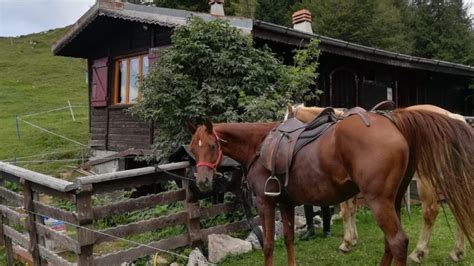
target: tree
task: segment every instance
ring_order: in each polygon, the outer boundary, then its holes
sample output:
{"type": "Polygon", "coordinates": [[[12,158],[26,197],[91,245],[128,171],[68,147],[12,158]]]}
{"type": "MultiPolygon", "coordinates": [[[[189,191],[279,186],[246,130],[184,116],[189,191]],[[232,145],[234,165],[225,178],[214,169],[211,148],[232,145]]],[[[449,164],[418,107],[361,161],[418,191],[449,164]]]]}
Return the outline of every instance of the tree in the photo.
{"type": "Polygon", "coordinates": [[[142,101],[132,108],[132,112],[149,121],[154,121],[158,124],[157,149],[161,151],[159,159],[165,158],[178,146],[189,140],[187,131],[184,126],[187,121],[199,122],[202,117],[207,116],[212,117],[215,122],[274,120],[281,119],[287,101],[301,102],[316,98],[319,92],[314,89],[319,53],[316,41],[311,42],[306,49],[295,51],[295,66],[286,66],[274,56],[268,48],[260,49],[254,48],[251,36],[245,36],[237,29],[230,26],[227,22],[220,20],[206,22],[194,16],[186,27],[176,28],[172,36],[172,47],[166,50],[144,82],[141,88],[142,101]]]}
{"type": "Polygon", "coordinates": [[[402,0],[360,0],[356,1],[344,0],[304,0],[301,4],[295,5],[294,9],[305,8],[309,9],[312,13],[313,17],[313,29],[316,33],[335,38],[368,46],[381,48],[398,52],[409,53],[412,46],[410,40],[409,28],[403,23],[400,7],[405,5],[402,0]]]}
{"type": "Polygon", "coordinates": [[[281,25],[285,25],[287,26],[291,25],[291,21],[290,4],[288,0],[258,0],[256,6],[255,15],[256,19],[281,25]]]}
{"type": "Polygon", "coordinates": [[[414,54],[421,57],[433,58],[466,64],[474,64],[474,33],[472,27],[472,22],[467,13],[467,9],[462,0],[414,0],[412,6],[413,15],[411,18],[410,24],[414,32],[414,54]]]}

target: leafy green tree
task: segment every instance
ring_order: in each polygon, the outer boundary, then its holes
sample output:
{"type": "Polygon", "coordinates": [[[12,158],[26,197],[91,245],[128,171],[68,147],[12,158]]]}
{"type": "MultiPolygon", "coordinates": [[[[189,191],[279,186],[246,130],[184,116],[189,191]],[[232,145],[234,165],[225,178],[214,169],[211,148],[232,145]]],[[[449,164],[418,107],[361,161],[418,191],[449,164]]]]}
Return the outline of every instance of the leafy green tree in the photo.
{"type": "Polygon", "coordinates": [[[157,149],[161,151],[160,159],[166,158],[170,151],[189,140],[187,131],[184,126],[187,121],[200,122],[201,117],[210,116],[216,122],[273,120],[281,119],[286,103],[307,101],[317,97],[320,91],[314,89],[317,71],[319,52],[316,41],[309,43],[307,49],[295,51],[295,62],[293,66],[286,66],[273,55],[269,49],[254,49],[251,36],[245,36],[237,29],[232,27],[222,20],[206,22],[198,18],[192,18],[187,27],[176,28],[172,37],[172,46],[163,53],[152,72],[147,77],[141,89],[143,97],[141,102],[132,108],[132,112],[149,121],[154,121],[158,124],[157,149]]]}
{"type": "Polygon", "coordinates": [[[289,26],[291,23],[291,15],[289,7],[289,0],[258,0],[256,6],[255,15],[256,19],[276,24],[289,26]]]}
{"type": "MultiPolygon", "coordinates": [[[[210,7],[207,0],[154,0],[154,5],[160,7],[172,8],[177,9],[182,9],[190,11],[207,13],[210,9],[210,7]]],[[[239,0],[226,0],[224,3],[224,10],[226,15],[236,15],[236,11],[239,0]]]]}
{"type": "Polygon", "coordinates": [[[313,30],[317,33],[327,36],[347,41],[369,46],[400,52],[407,53],[411,52],[411,45],[409,29],[402,21],[401,7],[406,6],[403,0],[360,0],[356,1],[348,0],[304,0],[301,4],[297,4],[293,9],[306,8],[312,12],[313,18],[313,30]]]}
{"type": "Polygon", "coordinates": [[[414,54],[422,57],[435,58],[455,62],[466,64],[474,64],[474,33],[472,27],[472,21],[467,14],[467,9],[462,0],[414,0],[412,6],[412,15],[410,24],[414,32],[414,54]]]}

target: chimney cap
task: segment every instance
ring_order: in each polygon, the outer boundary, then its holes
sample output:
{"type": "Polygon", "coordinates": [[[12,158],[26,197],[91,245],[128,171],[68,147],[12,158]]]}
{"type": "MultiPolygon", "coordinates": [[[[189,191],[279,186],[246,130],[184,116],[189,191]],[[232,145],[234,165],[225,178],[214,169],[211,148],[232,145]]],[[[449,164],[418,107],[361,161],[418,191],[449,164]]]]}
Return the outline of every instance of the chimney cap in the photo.
{"type": "Polygon", "coordinates": [[[292,18],[293,24],[295,24],[303,22],[311,22],[312,20],[311,12],[309,10],[305,9],[301,9],[293,13],[292,18]]]}
{"type": "Polygon", "coordinates": [[[226,0],[208,0],[208,4],[210,5],[217,4],[215,3],[220,4],[224,4],[224,1],[226,0]]]}

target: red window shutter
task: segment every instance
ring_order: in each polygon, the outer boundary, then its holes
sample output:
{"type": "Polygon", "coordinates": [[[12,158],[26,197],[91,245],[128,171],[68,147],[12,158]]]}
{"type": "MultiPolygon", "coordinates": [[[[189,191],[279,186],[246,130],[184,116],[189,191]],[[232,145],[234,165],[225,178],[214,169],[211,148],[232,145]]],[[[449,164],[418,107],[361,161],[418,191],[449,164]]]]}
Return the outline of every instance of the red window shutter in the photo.
{"type": "Polygon", "coordinates": [[[92,70],[92,83],[91,102],[92,107],[102,107],[107,106],[107,97],[108,75],[108,58],[104,57],[93,61],[92,70]]]}

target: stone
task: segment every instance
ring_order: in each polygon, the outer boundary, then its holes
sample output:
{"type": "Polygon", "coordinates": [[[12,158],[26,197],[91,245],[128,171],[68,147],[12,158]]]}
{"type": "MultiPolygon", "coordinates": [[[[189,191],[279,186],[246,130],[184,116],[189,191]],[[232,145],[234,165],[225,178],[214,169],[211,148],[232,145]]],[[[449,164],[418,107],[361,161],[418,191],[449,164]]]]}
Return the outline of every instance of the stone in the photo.
{"type": "Polygon", "coordinates": [[[298,230],[303,228],[306,227],[306,218],[304,216],[296,215],[295,218],[295,230],[298,230]]]}
{"type": "Polygon", "coordinates": [[[257,250],[261,250],[262,248],[255,233],[252,231],[251,231],[248,236],[245,240],[251,243],[253,249],[257,250]]]}
{"type": "Polygon", "coordinates": [[[174,262],[169,265],[171,266],[180,266],[182,265],[176,262],[174,262]]]}
{"type": "Polygon", "coordinates": [[[231,237],[227,235],[221,234],[212,234],[208,236],[209,261],[213,263],[217,263],[221,261],[228,256],[233,255],[237,255],[245,253],[252,251],[252,245],[250,242],[243,240],[231,237]]]}
{"type": "Polygon", "coordinates": [[[209,264],[206,258],[198,248],[195,248],[190,254],[188,258],[188,261],[187,266],[206,266],[209,264]]]}

